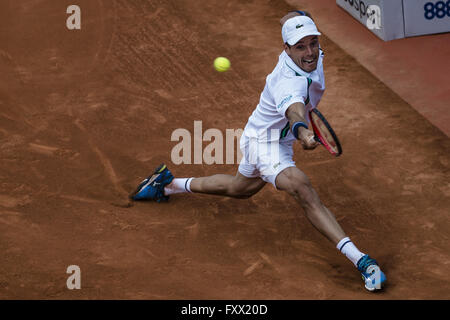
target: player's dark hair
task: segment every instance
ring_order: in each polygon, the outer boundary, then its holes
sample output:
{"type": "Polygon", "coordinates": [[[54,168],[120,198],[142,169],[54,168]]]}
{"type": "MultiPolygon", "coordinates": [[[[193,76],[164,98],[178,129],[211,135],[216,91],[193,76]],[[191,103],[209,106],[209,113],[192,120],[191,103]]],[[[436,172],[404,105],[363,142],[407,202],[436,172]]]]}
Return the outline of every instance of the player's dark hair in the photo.
{"type": "Polygon", "coordinates": [[[289,12],[294,12],[298,13],[302,16],[306,16],[312,19],[313,21],[313,19],[310,13],[306,11],[298,10],[293,10],[295,11],[291,11],[289,12]]]}

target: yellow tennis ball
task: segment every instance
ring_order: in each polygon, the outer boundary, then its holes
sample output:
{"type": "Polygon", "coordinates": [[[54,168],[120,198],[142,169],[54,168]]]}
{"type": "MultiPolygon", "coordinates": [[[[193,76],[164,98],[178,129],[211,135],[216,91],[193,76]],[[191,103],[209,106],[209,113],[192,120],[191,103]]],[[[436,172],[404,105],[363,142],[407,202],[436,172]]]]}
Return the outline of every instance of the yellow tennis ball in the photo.
{"type": "Polygon", "coordinates": [[[214,61],[214,68],[219,72],[223,72],[227,71],[230,67],[231,63],[230,63],[229,59],[228,59],[224,57],[217,57],[214,61]]]}

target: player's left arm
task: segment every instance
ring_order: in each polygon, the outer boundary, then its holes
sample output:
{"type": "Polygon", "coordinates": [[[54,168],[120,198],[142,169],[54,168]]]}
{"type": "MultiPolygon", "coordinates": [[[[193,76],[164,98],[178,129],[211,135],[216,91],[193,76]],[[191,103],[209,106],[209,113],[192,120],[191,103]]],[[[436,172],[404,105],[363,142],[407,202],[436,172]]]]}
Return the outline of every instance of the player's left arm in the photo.
{"type": "Polygon", "coordinates": [[[300,102],[296,102],[291,104],[287,110],[285,115],[289,121],[291,130],[295,130],[293,132],[300,141],[304,149],[315,149],[319,143],[314,139],[314,132],[308,128],[306,117],[306,108],[304,104],[300,102]]]}

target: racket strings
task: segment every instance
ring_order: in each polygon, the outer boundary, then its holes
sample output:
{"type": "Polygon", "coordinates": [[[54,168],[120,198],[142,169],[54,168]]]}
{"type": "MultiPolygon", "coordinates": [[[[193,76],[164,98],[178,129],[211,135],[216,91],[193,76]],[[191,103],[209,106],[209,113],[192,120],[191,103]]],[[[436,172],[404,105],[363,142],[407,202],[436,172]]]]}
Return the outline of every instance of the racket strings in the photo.
{"type": "Polygon", "coordinates": [[[317,110],[310,113],[311,119],[312,123],[313,121],[313,126],[316,134],[322,144],[332,153],[338,155],[342,152],[340,146],[339,141],[338,143],[336,135],[330,130],[332,130],[321,118],[318,114],[317,110]]]}

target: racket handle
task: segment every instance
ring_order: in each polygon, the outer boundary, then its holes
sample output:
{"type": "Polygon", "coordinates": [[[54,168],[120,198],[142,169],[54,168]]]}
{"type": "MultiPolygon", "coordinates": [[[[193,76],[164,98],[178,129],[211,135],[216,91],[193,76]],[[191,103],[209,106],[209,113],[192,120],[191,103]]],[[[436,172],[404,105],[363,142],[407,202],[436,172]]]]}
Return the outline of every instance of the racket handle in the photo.
{"type": "Polygon", "coordinates": [[[319,143],[321,144],[321,142],[319,138],[315,135],[314,136],[314,140],[319,143]]]}

